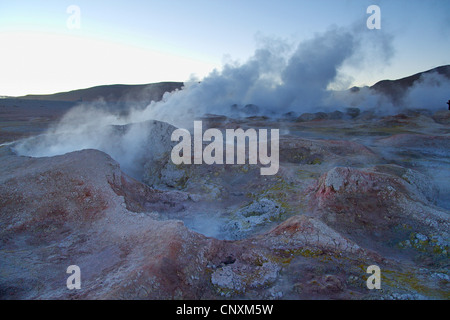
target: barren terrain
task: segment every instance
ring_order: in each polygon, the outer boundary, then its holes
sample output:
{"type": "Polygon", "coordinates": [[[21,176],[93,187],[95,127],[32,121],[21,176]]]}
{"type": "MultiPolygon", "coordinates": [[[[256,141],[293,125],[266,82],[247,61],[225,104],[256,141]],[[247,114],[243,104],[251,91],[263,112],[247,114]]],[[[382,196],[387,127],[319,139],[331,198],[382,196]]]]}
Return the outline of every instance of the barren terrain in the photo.
{"type": "Polygon", "coordinates": [[[174,165],[169,158],[174,143],[169,138],[175,126],[153,120],[113,127],[108,132],[116,141],[137,127],[146,129],[142,144],[150,147],[133,161],[139,166],[131,173],[111,155],[99,150],[85,149],[51,157],[20,156],[22,151],[44,142],[42,134],[76,103],[44,102],[17,100],[0,101],[0,226],[0,299],[448,299],[450,290],[449,276],[450,148],[450,111],[409,110],[393,116],[381,116],[353,109],[346,112],[313,113],[275,119],[255,116],[236,118],[210,114],[202,118],[204,126],[215,128],[280,128],[280,170],[276,176],[260,176],[259,165],[174,165]],[[76,264],[81,268],[82,290],[68,290],[66,268],[76,264]],[[381,270],[381,290],[369,290],[366,285],[367,267],[377,265],[381,270]]]}

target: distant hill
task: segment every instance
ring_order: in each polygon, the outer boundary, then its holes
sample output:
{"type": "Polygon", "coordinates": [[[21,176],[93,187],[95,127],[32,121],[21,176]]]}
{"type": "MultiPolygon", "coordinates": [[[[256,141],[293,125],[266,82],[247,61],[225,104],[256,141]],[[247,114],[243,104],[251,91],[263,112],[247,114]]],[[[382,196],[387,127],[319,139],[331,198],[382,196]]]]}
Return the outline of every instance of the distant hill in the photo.
{"type": "MultiPolygon", "coordinates": [[[[159,83],[137,85],[125,85],[121,84],[111,85],[105,85],[59,93],[44,95],[28,95],[21,97],[9,98],[12,99],[43,101],[78,102],[90,102],[102,99],[106,102],[116,103],[124,105],[130,102],[139,102],[144,106],[153,101],[160,101],[164,93],[183,88],[183,82],[161,82],[159,83]]],[[[403,96],[407,89],[409,88],[425,74],[436,73],[443,75],[450,80],[450,65],[445,65],[396,80],[381,80],[369,88],[388,96],[394,101],[399,101],[403,96]]],[[[352,92],[358,92],[360,87],[354,87],[349,90],[352,92]]]]}
{"type": "Polygon", "coordinates": [[[157,101],[161,100],[164,93],[173,91],[182,88],[183,83],[179,82],[160,82],[162,83],[157,83],[137,85],[125,85],[121,84],[113,85],[105,85],[59,93],[43,95],[28,95],[21,97],[17,97],[18,99],[29,100],[35,100],[76,102],[80,101],[89,102],[95,101],[102,99],[106,102],[146,101],[157,101]]]}
{"type": "Polygon", "coordinates": [[[395,80],[383,80],[378,82],[371,87],[370,88],[378,92],[386,95],[390,97],[395,101],[401,98],[408,88],[412,87],[416,81],[418,81],[424,74],[437,73],[446,77],[450,80],[450,65],[445,65],[426,71],[422,72],[403,78],[395,80]]]}

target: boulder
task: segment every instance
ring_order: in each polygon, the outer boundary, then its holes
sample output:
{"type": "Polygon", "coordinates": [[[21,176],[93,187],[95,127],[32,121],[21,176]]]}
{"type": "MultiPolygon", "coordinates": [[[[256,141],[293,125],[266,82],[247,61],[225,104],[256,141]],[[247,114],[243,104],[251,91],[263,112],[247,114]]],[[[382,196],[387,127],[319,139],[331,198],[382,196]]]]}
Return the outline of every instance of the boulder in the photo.
{"type": "Polygon", "coordinates": [[[439,124],[448,125],[450,124],[450,110],[444,110],[440,111],[437,111],[432,115],[432,119],[439,124]]]}
{"type": "Polygon", "coordinates": [[[449,216],[447,212],[433,204],[436,198],[437,192],[430,179],[415,171],[395,166],[386,165],[363,169],[344,167],[335,167],[322,176],[313,190],[312,203],[312,208],[322,220],[342,234],[353,236],[353,239],[371,239],[378,242],[387,244],[391,241],[401,241],[409,238],[412,233],[419,230],[428,234],[440,234],[448,241],[449,216]]]}
{"type": "Polygon", "coordinates": [[[353,119],[359,116],[361,112],[359,108],[347,108],[346,110],[346,114],[351,118],[353,119]]]}

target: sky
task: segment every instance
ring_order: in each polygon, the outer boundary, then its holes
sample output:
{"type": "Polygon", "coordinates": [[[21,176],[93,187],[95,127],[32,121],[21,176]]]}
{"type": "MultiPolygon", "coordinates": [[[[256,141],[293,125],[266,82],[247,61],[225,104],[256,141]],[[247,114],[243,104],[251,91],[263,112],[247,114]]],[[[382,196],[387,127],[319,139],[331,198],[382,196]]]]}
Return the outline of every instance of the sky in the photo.
{"type": "Polygon", "coordinates": [[[342,67],[340,76],[349,80],[344,83],[347,87],[371,85],[382,79],[396,79],[450,63],[450,1],[446,0],[270,0],[168,0],[124,1],[0,0],[0,96],[18,96],[28,94],[46,94],[108,84],[141,84],[154,82],[200,80],[215,69],[220,71],[225,63],[245,63],[257,48],[268,43],[282,43],[296,45],[334,27],[344,27],[362,31],[366,57],[362,63],[348,63],[342,67]],[[368,30],[366,22],[370,16],[366,9],[371,5],[378,5],[381,11],[381,29],[368,30]],[[389,39],[388,46],[380,39],[389,39]]]}

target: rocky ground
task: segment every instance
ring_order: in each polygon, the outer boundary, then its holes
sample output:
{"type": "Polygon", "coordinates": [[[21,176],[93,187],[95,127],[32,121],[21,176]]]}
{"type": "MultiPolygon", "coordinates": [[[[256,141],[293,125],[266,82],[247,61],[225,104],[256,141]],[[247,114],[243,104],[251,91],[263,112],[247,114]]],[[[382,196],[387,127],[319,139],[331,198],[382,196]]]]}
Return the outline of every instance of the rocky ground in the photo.
{"type": "Polygon", "coordinates": [[[204,127],[227,128],[280,128],[280,170],[276,176],[261,176],[258,165],[174,165],[170,160],[172,126],[156,121],[114,127],[111,134],[120,136],[137,125],[149,127],[146,143],[155,147],[138,159],[138,171],[125,173],[117,161],[105,152],[89,149],[52,157],[33,158],[17,155],[17,142],[0,146],[0,299],[448,299],[450,295],[449,251],[450,175],[450,112],[409,111],[395,116],[380,117],[354,109],[343,112],[308,114],[274,120],[263,117],[236,119],[207,114],[203,119],[204,127]],[[77,264],[81,270],[82,290],[68,290],[66,268],[77,264]],[[381,290],[369,290],[366,285],[367,267],[377,264],[381,270],[381,290]]]}

